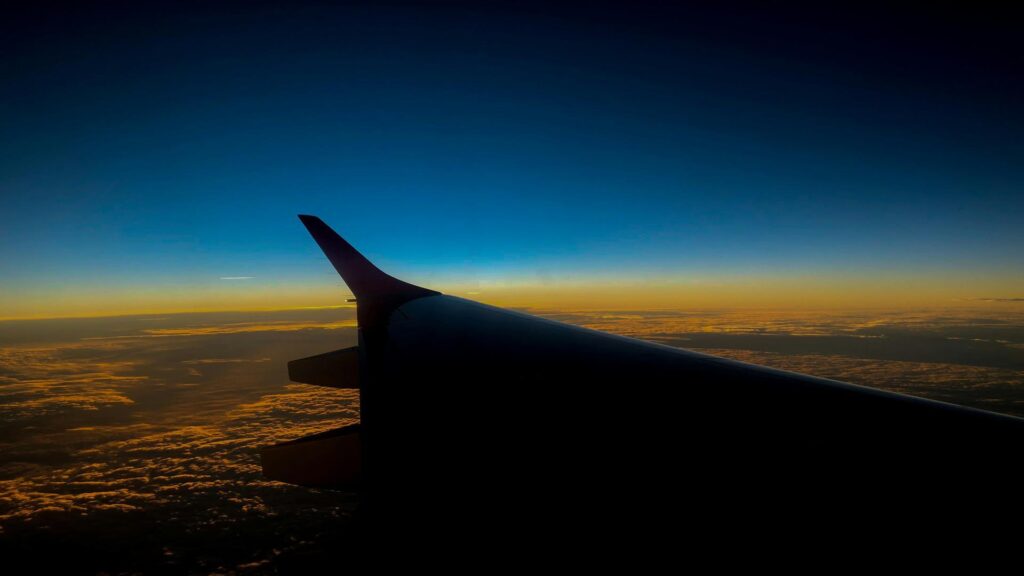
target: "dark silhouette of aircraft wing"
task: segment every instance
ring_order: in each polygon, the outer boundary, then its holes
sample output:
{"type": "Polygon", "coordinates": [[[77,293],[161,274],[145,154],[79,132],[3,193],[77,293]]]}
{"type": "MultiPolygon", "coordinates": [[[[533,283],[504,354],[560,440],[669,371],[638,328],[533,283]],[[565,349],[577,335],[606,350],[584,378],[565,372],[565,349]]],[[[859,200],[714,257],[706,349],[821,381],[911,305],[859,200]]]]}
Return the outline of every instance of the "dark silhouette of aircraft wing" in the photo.
{"type": "Polygon", "coordinates": [[[543,532],[569,527],[576,533],[612,525],[624,530],[651,512],[709,518],[769,504],[811,511],[823,501],[877,498],[913,481],[920,499],[968,478],[996,476],[1024,433],[1023,419],[725,359],[552,321],[459,298],[409,284],[383,273],[315,216],[299,217],[357,298],[359,346],[290,362],[291,379],[305,383],[360,389],[361,424],[263,449],[263,470],[269,478],[310,486],[359,490],[366,515],[394,528],[413,529],[429,507],[462,528],[462,537],[529,510],[543,510],[543,532]]]}

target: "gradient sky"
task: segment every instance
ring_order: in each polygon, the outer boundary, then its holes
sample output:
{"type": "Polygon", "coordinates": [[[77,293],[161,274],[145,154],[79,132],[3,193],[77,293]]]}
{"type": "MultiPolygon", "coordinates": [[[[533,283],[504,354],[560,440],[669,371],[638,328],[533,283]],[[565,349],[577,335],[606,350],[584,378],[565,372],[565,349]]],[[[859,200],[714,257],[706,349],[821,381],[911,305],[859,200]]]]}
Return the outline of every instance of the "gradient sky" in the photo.
{"type": "Polygon", "coordinates": [[[983,18],[953,12],[810,12],[778,9],[608,8],[596,3],[564,10],[448,4],[445,8],[328,7],[293,2],[284,10],[250,3],[209,8],[105,4],[103,9],[30,7],[5,19],[0,51],[0,318],[142,311],[336,304],[346,292],[294,215],[316,213],[386,270],[407,280],[486,300],[672,305],[949,303],[1024,297],[1024,72],[1015,20],[994,12],[983,18]]]}

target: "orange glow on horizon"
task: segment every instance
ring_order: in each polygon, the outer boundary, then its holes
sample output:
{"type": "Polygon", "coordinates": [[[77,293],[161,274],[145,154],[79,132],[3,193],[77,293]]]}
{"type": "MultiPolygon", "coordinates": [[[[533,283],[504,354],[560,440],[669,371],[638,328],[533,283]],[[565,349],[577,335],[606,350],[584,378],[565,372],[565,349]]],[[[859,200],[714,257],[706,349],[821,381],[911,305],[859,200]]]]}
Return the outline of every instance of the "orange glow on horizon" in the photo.
{"type": "MultiPolygon", "coordinates": [[[[1014,296],[1024,293],[1024,281],[1016,278],[945,276],[882,276],[853,278],[724,276],[692,279],[661,278],[632,280],[575,278],[563,281],[535,282],[516,279],[480,282],[450,281],[412,281],[452,295],[504,307],[548,309],[685,310],[726,309],[816,309],[1012,307],[1024,303],[1014,296]]],[[[12,295],[0,303],[1,320],[231,311],[263,311],[308,308],[348,308],[356,305],[345,302],[352,294],[339,282],[326,284],[276,284],[218,287],[192,287],[128,286],[86,290],[52,289],[12,295]]]]}

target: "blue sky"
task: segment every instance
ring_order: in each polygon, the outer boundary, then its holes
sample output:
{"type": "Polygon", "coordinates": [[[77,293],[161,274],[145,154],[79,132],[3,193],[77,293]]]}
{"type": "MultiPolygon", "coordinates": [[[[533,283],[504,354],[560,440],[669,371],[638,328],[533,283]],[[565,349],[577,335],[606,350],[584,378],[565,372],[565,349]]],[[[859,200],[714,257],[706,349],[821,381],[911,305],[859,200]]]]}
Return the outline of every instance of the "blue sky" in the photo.
{"type": "Polygon", "coordinates": [[[793,275],[948,274],[1001,278],[1007,292],[1019,288],[1024,269],[1024,175],[1020,69],[1005,53],[1010,35],[985,28],[985,37],[947,35],[954,21],[939,20],[910,29],[835,18],[808,27],[799,14],[689,12],[639,13],[597,8],[588,13],[506,9],[298,8],[227,8],[203,13],[178,9],[71,13],[60,17],[27,13],[22,31],[4,44],[0,156],[0,289],[16,297],[58,285],[186,290],[229,275],[312,283],[334,282],[294,214],[319,214],[385,269],[440,282],[494,277],[645,277],[712,273],[793,275]]]}

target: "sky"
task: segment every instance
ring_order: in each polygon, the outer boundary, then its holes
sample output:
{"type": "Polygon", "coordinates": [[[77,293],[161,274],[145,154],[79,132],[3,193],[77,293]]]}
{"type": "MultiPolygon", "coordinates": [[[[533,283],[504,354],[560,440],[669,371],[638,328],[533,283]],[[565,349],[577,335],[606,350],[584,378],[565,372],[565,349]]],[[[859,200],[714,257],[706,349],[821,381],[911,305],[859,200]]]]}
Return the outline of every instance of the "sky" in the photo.
{"type": "Polygon", "coordinates": [[[412,282],[484,301],[514,305],[651,307],[997,305],[1024,296],[1024,108],[1019,34],[999,10],[980,16],[945,8],[813,11],[781,8],[607,6],[599,3],[553,9],[530,4],[345,6],[297,2],[281,7],[251,4],[131,3],[55,9],[43,2],[11,11],[0,46],[0,318],[336,305],[349,295],[294,216],[318,214],[386,271],[412,282]]]}

